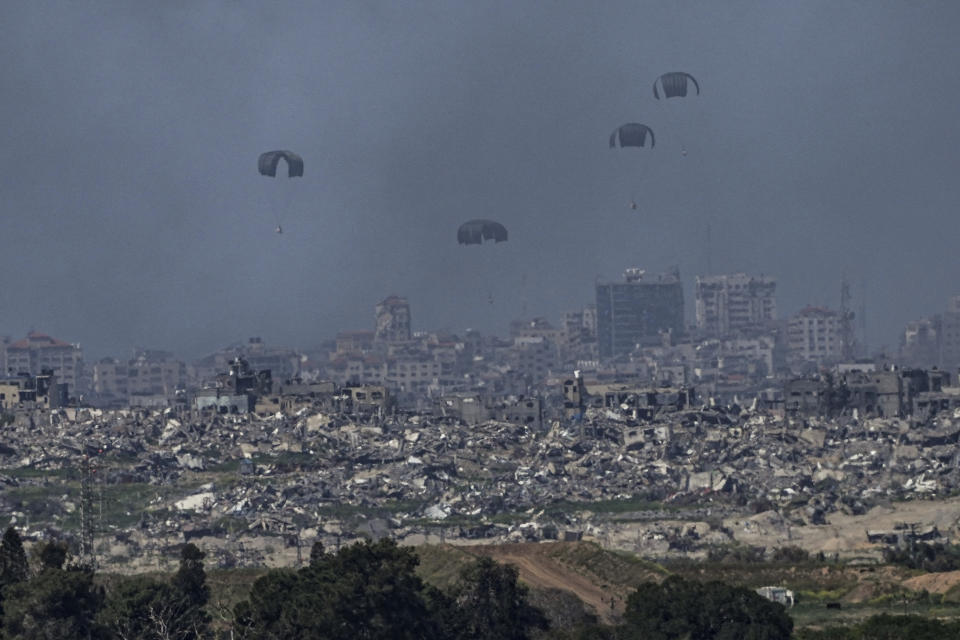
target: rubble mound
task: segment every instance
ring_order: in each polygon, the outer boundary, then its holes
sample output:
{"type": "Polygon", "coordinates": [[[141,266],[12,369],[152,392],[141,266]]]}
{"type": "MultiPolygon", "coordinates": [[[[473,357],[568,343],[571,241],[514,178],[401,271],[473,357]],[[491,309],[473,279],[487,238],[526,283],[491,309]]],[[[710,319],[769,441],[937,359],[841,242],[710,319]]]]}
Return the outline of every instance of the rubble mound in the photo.
{"type": "Polygon", "coordinates": [[[903,582],[904,587],[913,591],[925,591],[932,593],[945,594],[952,588],[960,583],[960,570],[955,571],[943,572],[925,574],[908,579],[903,582]]]}

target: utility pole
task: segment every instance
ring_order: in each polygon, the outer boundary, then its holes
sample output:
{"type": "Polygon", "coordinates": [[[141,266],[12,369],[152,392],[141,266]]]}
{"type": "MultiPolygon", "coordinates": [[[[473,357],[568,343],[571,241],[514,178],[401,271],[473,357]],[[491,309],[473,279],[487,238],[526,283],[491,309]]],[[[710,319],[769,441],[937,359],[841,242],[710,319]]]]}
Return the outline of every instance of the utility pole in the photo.
{"type": "Polygon", "coordinates": [[[855,358],[856,354],[856,340],[854,330],[853,322],[855,315],[850,306],[852,297],[850,292],[850,288],[845,275],[843,275],[841,281],[840,322],[841,354],[842,359],[849,362],[855,358]]]}
{"type": "Polygon", "coordinates": [[[93,565],[95,560],[94,552],[95,524],[95,503],[93,474],[95,470],[88,455],[84,455],[81,465],[80,510],[80,556],[83,562],[93,565]]]}

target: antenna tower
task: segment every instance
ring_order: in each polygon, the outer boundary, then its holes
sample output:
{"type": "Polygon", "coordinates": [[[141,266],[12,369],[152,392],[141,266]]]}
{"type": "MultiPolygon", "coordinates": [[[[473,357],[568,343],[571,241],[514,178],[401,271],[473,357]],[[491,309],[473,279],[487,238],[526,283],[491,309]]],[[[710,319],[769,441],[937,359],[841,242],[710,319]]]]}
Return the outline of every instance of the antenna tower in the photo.
{"type": "Polygon", "coordinates": [[[95,541],[96,533],[102,529],[103,513],[103,496],[102,475],[98,474],[97,462],[91,459],[90,455],[84,455],[81,470],[80,523],[81,528],[80,537],[80,556],[82,561],[92,566],[96,566],[95,541]]]}
{"type": "Polygon", "coordinates": [[[855,315],[850,306],[852,297],[850,292],[850,288],[845,275],[841,279],[840,323],[841,358],[847,361],[853,360],[856,356],[856,341],[853,322],[855,315]]]}
{"type": "Polygon", "coordinates": [[[93,557],[94,529],[94,515],[95,515],[92,465],[88,455],[84,455],[81,470],[80,522],[80,556],[83,562],[89,562],[93,557]]]}

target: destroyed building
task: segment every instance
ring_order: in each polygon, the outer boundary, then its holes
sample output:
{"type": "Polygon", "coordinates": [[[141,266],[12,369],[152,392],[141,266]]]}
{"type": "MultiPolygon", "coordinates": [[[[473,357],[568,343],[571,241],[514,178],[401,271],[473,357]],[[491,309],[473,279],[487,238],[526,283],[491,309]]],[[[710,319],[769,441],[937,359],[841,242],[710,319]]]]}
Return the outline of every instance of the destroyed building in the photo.
{"type": "Polygon", "coordinates": [[[921,367],[935,365],[942,369],[956,370],[960,365],[960,296],[954,296],[949,299],[947,310],[929,317],[909,322],[906,326],[902,336],[900,352],[900,359],[905,365],[921,367]]]}
{"type": "Polygon", "coordinates": [[[373,340],[385,342],[410,341],[411,337],[411,318],[410,307],[407,299],[396,295],[391,295],[376,305],[375,309],[376,321],[376,327],[373,340]]]}
{"type": "Polygon", "coordinates": [[[661,387],[638,386],[615,383],[589,383],[576,371],[574,378],[563,380],[563,401],[564,413],[567,418],[579,419],[587,409],[606,409],[621,412],[635,420],[651,420],[661,411],[676,411],[693,406],[696,401],[696,393],[692,387],[661,387]]]}
{"type": "Polygon", "coordinates": [[[69,385],[58,381],[56,374],[52,369],[42,369],[38,375],[34,376],[25,373],[15,376],[0,378],[0,406],[5,411],[43,409],[53,409],[66,406],[69,401],[69,385]]]}
{"type": "Polygon", "coordinates": [[[195,362],[192,367],[195,384],[202,385],[214,379],[222,372],[228,369],[233,361],[239,357],[244,359],[250,367],[256,370],[270,370],[275,378],[282,379],[292,379],[301,375],[301,355],[295,349],[279,346],[269,346],[259,337],[252,337],[244,344],[234,344],[219,350],[195,362]]]}
{"type": "Polygon", "coordinates": [[[294,413],[306,407],[316,407],[332,411],[336,406],[334,398],[337,393],[337,385],[332,381],[319,381],[307,382],[300,379],[295,379],[273,384],[271,390],[267,393],[257,395],[255,406],[256,415],[266,416],[282,412],[294,413]]]}
{"type": "Polygon", "coordinates": [[[272,390],[272,374],[270,370],[254,371],[243,357],[237,357],[231,362],[229,371],[217,375],[215,383],[196,392],[193,399],[193,409],[199,412],[212,409],[216,413],[241,414],[255,411],[257,397],[270,394],[272,390]]]}
{"type": "Polygon", "coordinates": [[[433,415],[444,417],[451,416],[468,425],[474,425],[492,420],[517,425],[523,425],[540,430],[544,421],[544,408],[542,399],[538,396],[508,395],[495,396],[481,394],[457,393],[441,396],[434,401],[433,415]]]}
{"type": "Polygon", "coordinates": [[[948,372],[937,370],[889,368],[882,370],[838,369],[821,375],[790,379],[784,383],[785,411],[791,415],[814,415],[828,417],[848,415],[868,418],[922,416],[953,407],[952,399],[960,392],[960,388],[955,387],[948,372]]]}
{"type": "MultiPolygon", "coordinates": [[[[238,551],[238,545],[284,548],[295,537],[331,544],[375,533],[414,543],[441,527],[447,539],[538,540],[571,535],[655,555],[696,553],[768,530],[781,531],[783,541],[800,528],[828,526],[835,514],[859,515],[892,501],[949,494],[960,489],[956,445],[960,438],[960,416],[947,409],[924,421],[844,415],[831,418],[783,416],[756,403],[730,406],[695,400],[693,389],[586,380],[581,374],[561,381],[562,400],[541,402],[538,396],[467,393],[445,394],[423,411],[394,410],[387,387],[290,380],[268,386],[240,362],[220,380],[222,397],[257,394],[259,408],[265,399],[277,398],[269,411],[220,413],[220,405],[181,415],[171,409],[105,410],[82,408],[15,410],[15,421],[4,426],[0,462],[4,469],[30,468],[31,474],[0,474],[0,509],[36,535],[50,527],[75,532],[77,498],[62,470],[80,468],[85,457],[100,459],[103,494],[126,502],[97,525],[104,554],[119,561],[162,556],[164,548],[197,538],[225,563],[263,564],[263,556],[238,551]],[[611,504],[633,507],[649,499],[658,503],[621,519],[596,507],[611,504]],[[724,526],[699,526],[707,518],[725,520],[724,526]],[[41,487],[50,496],[35,498],[41,487]]],[[[951,393],[939,372],[928,372],[925,394],[951,393]]],[[[920,373],[904,371],[904,388],[922,388],[920,373]]],[[[919,536],[933,530],[926,521],[915,528],[919,536]]]]}

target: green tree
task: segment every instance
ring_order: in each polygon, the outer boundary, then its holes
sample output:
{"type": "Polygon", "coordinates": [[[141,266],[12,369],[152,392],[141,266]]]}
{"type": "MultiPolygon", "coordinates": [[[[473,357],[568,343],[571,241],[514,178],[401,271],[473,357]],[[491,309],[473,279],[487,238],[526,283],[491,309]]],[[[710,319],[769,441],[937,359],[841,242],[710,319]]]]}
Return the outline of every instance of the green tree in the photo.
{"type": "Polygon", "coordinates": [[[860,624],[842,627],[832,627],[822,630],[800,629],[796,635],[798,640],[899,640],[906,638],[913,640],[954,640],[960,638],[960,623],[915,615],[899,615],[879,614],[871,617],[860,624]]]}
{"type": "Polygon", "coordinates": [[[527,588],[518,582],[518,573],[515,567],[496,563],[490,558],[484,557],[463,570],[461,577],[462,583],[456,594],[456,598],[460,611],[461,627],[458,637],[464,640],[526,640],[533,628],[545,629],[548,621],[540,611],[527,602],[527,588]]]}
{"type": "Polygon", "coordinates": [[[234,630],[238,638],[275,638],[279,640],[286,638],[295,638],[298,632],[306,632],[307,621],[302,619],[307,612],[291,611],[292,598],[300,589],[300,577],[295,571],[288,569],[276,569],[259,578],[252,586],[248,600],[238,603],[234,608],[234,630]]]}
{"type": "Polygon", "coordinates": [[[757,640],[786,640],[790,638],[793,624],[782,605],[768,601],[751,590],[730,586],[720,582],[703,583],[686,580],[678,576],[671,576],[659,585],[651,582],[642,584],[628,597],[625,614],[626,624],[622,630],[622,637],[649,640],[687,639],[692,640],[732,640],[736,639],[757,640]]]}
{"type": "Polygon", "coordinates": [[[64,569],[47,567],[31,579],[6,587],[5,592],[3,623],[3,640],[66,640],[103,638],[103,630],[95,621],[95,616],[102,600],[102,592],[93,585],[94,572],[85,568],[64,569]]]}
{"type": "Polygon", "coordinates": [[[884,550],[884,558],[887,563],[898,564],[914,569],[919,569],[930,572],[937,572],[952,571],[960,569],[960,545],[946,545],[942,543],[935,543],[915,542],[903,548],[888,548],[884,550]]]}
{"type": "Polygon", "coordinates": [[[97,622],[109,629],[118,640],[170,640],[188,638],[190,629],[185,630],[179,622],[184,612],[185,602],[170,584],[142,576],[121,580],[107,595],[105,603],[97,615],[97,622]]]}
{"type": "Polygon", "coordinates": [[[17,583],[27,579],[29,571],[28,561],[19,535],[11,525],[5,532],[0,543],[0,586],[17,583]]]}
{"type": "Polygon", "coordinates": [[[0,620],[2,620],[3,611],[4,587],[27,580],[29,572],[29,567],[20,536],[12,526],[6,530],[0,543],[0,620]]]}
{"type": "Polygon", "coordinates": [[[324,546],[320,540],[316,540],[311,547],[309,562],[310,565],[316,565],[321,562],[325,554],[324,546]]]}
{"type": "Polygon", "coordinates": [[[879,614],[868,619],[857,628],[857,637],[866,640],[898,640],[906,637],[912,640],[941,640],[951,638],[960,638],[960,624],[948,622],[916,615],[899,615],[879,614]]]}
{"type": "Polygon", "coordinates": [[[249,600],[236,606],[234,631],[240,638],[280,640],[306,638],[322,638],[331,640],[440,638],[444,637],[429,605],[424,584],[414,571],[419,560],[412,550],[398,547],[393,541],[384,540],[375,543],[367,541],[344,548],[335,554],[313,555],[311,565],[297,571],[273,570],[253,584],[249,600]]]}
{"type": "Polygon", "coordinates": [[[172,579],[172,585],[177,601],[171,609],[171,615],[175,616],[175,627],[182,638],[198,638],[206,635],[211,619],[205,608],[209,600],[210,594],[203,563],[205,554],[192,544],[187,544],[182,547],[179,569],[172,579]]]}
{"type": "Polygon", "coordinates": [[[65,542],[51,541],[38,543],[33,550],[33,555],[39,565],[41,570],[46,569],[62,569],[65,565],[68,554],[68,547],[65,542]]]}
{"type": "Polygon", "coordinates": [[[108,594],[104,605],[96,617],[99,623],[110,630],[117,639],[124,640],[192,640],[209,636],[210,615],[204,610],[210,596],[202,560],[206,556],[195,545],[189,544],[181,548],[180,568],[169,583],[141,576],[123,580],[116,584],[108,594]]]}
{"type": "Polygon", "coordinates": [[[794,565],[801,564],[809,562],[810,558],[809,553],[805,550],[796,546],[786,546],[775,549],[770,560],[775,563],[794,565]]]}

